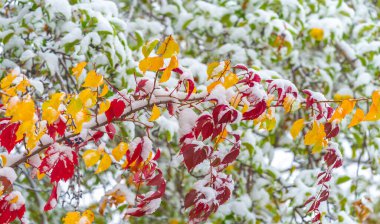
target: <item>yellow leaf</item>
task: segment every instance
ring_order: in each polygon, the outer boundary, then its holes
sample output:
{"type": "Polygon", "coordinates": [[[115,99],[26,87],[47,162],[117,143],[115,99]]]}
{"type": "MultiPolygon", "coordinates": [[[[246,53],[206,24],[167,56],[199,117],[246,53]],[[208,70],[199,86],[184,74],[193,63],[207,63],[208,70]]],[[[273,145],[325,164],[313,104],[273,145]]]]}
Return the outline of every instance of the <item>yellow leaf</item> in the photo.
{"type": "Polygon", "coordinates": [[[74,97],[70,99],[70,103],[68,104],[66,112],[73,117],[75,117],[77,113],[79,113],[81,111],[83,107],[82,100],[76,97],[74,97]]]}
{"type": "Polygon", "coordinates": [[[176,68],[178,67],[178,63],[177,58],[176,56],[172,56],[170,62],[168,66],[164,71],[159,82],[161,83],[165,82],[169,79],[171,75],[171,71],[176,68]]]}
{"type": "Polygon", "coordinates": [[[241,113],[246,113],[244,112],[248,111],[249,107],[249,105],[245,103],[242,109],[241,113]]]}
{"type": "Polygon", "coordinates": [[[128,144],[123,142],[120,142],[122,143],[118,143],[120,144],[112,150],[112,154],[116,161],[120,161],[122,158],[126,153],[128,149],[128,144]]]}
{"type": "Polygon", "coordinates": [[[156,120],[160,117],[160,111],[158,107],[154,104],[152,109],[151,116],[149,120],[151,122],[155,121],[156,120]]]}
{"type": "Polygon", "coordinates": [[[212,83],[208,86],[207,85],[207,89],[208,93],[212,93],[211,92],[217,85],[222,84],[221,81],[216,81],[212,83]]]}
{"type": "Polygon", "coordinates": [[[92,70],[88,72],[83,84],[82,87],[87,87],[96,88],[103,84],[103,76],[101,74],[97,74],[94,70],[92,70]]]}
{"type": "Polygon", "coordinates": [[[180,51],[178,43],[174,40],[174,39],[170,34],[160,46],[157,51],[158,56],[159,55],[162,55],[163,58],[169,58],[173,56],[173,55],[177,55],[180,51]]]}
{"type": "Polygon", "coordinates": [[[305,145],[314,145],[313,149],[313,153],[318,152],[325,146],[327,145],[327,141],[324,139],[326,135],[324,129],[324,125],[319,123],[318,122],[314,120],[313,123],[312,130],[311,130],[305,135],[304,142],[305,145]]]}
{"type": "Polygon", "coordinates": [[[339,122],[345,118],[346,116],[347,115],[352,112],[353,108],[355,107],[356,101],[348,100],[343,100],[342,104],[336,109],[329,121],[331,122],[333,121],[337,121],[339,122]]]}
{"type": "Polygon", "coordinates": [[[225,78],[224,82],[223,84],[226,89],[227,89],[235,85],[239,80],[238,76],[234,73],[229,73],[225,78]]]}
{"type": "Polygon", "coordinates": [[[80,212],[74,211],[76,212],[68,212],[64,218],[62,219],[63,223],[64,224],[78,224],[80,219],[80,212]]]}
{"type": "Polygon", "coordinates": [[[87,108],[89,108],[93,106],[97,103],[97,93],[96,91],[92,91],[90,88],[86,88],[79,93],[79,97],[82,102],[82,105],[87,108]]]}
{"type": "Polygon", "coordinates": [[[376,121],[380,119],[380,91],[374,91],[372,95],[372,103],[368,112],[364,119],[366,121],[376,121]]]}
{"type": "Polygon", "coordinates": [[[7,163],[7,159],[6,156],[2,155],[0,155],[0,156],[2,163],[1,162],[3,168],[4,167],[5,167],[7,163]]]}
{"type": "Polygon", "coordinates": [[[230,69],[230,61],[228,60],[220,62],[213,62],[209,64],[208,63],[207,72],[208,76],[208,80],[214,78],[215,76],[218,80],[219,79],[225,75],[230,69]]]}
{"type": "Polygon", "coordinates": [[[111,166],[112,160],[110,156],[106,153],[104,153],[99,165],[95,173],[97,174],[106,170],[111,166]]]}
{"type": "Polygon", "coordinates": [[[215,140],[216,144],[218,144],[224,141],[226,138],[228,134],[228,132],[225,128],[222,133],[218,135],[217,139],[215,140]]]}
{"type": "Polygon", "coordinates": [[[110,106],[110,101],[108,100],[104,100],[106,101],[102,101],[99,106],[99,109],[98,114],[101,114],[108,110],[110,106]]]}
{"type": "Polygon", "coordinates": [[[11,121],[13,122],[18,121],[23,122],[30,121],[34,119],[35,109],[35,105],[33,101],[29,96],[27,99],[21,100],[16,100],[13,102],[7,104],[7,107],[5,115],[9,117],[12,117],[11,121]]]}
{"type": "Polygon", "coordinates": [[[81,75],[84,68],[87,64],[86,62],[82,62],[78,63],[73,69],[72,67],[72,71],[73,75],[76,77],[77,81],[80,75],[81,75]]]}
{"type": "Polygon", "coordinates": [[[9,74],[1,80],[0,85],[1,89],[5,89],[10,87],[12,83],[17,76],[14,74],[11,73],[9,74]]]}
{"type": "Polygon", "coordinates": [[[290,132],[294,140],[297,137],[304,126],[304,119],[298,119],[298,120],[294,122],[290,130],[290,132]]]}
{"type": "Polygon", "coordinates": [[[296,98],[289,94],[287,94],[284,100],[283,106],[286,113],[290,112],[292,108],[293,103],[295,102],[296,98]]]}
{"type": "Polygon", "coordinates": [[[42,114],[42,119],[47,121],[49,125],[53,123],[59,118],[59,113],[60,115],[59,111],[58,111],[51,107],[47,107],[46,109],[43,109],[42,114]]]}
{"type": "Polygon", "coordinates": [[[90,150],[85,151],[82,156],[82,157],[87,168],[88,168],[95,165],[99,160],[100,159],[100,155],[99,151],[94,149],[90,149],[90,150]]]}
{"type": "Polygon", "coordinates": [[[157,39],[153,40],[149,42],[144,45],[143,44],[142,51],[142,52],[145,58],[149,56],[152,51],[156,46],[159,42],[159,41],[160,40],[157,39]]]}
{"type": "Polygon", "coordinates": [[[355,113],[348,127],[349,128],[350,128],[357,125],[358,124],[364,120],[364,111],[362,109],[358,108],[355,113]]]}
{"type": "Polygon", "coordinates": [[[40,173],[38,169],[37,171],[37,175],[36,175],[38,180],[44,179],[43,178],[45,175],[45,173],[40,173]]]}
{"type": "Polygon", "coordinates": [[[149,57],[145,58],[139,62],[139,69],[144,73],[147,71],[153,71],[155,72],[159,70],[159,69],[163,67],[164,63],[163,57],[155,56],[157,57],[149,57]]]}
{"type": "Polygon", "coordinates": [[[89,224],[93,222],[94,220],[94,214],[91,210],[87,210],[83,212],[82,217],[80,221],[84,220],[83,219],[83,218],[87,218],[87,220],[85,220],[82,222],[79,223],[82,224],[89,224]],[[86,222],[87,221],[89,222],[86,222]]]}
{"type": "Polygon", "coordinates": [[[324,30],[319,28],[312,28],[310,31],[310,36],[316,40],[319,41],[323,40],[324,36],[324,30]]]}
{"type": "Polygon", "coordinates": [[[101,97],[105,96],[108,92],[109,90],[108,85],[105,84],[103,88],[101,93],[100,93],[99,97],[101,97]]]}

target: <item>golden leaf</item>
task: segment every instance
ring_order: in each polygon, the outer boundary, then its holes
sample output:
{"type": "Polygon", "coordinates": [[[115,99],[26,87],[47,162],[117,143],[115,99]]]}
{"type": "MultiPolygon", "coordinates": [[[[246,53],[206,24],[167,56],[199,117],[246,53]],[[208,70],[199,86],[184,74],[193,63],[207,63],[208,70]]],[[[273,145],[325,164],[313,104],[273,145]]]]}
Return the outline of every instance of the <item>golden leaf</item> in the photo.
{"type": "Polygon", "coordinates": [[[120,161],[122,158],[126,153],[128,149],[128,144],[123,142],[120,142],[122,143],[118,143],[120,144],[112,150],[112,154],[116,161],[120,161]]]}
{"type": "Polygon", "coordinates": [[[96,88],[103,84],[103,76],[100,74],[98,74],[94,71],[96,70],[92,70],[88,72],[83,84],[82,87],[87,87],[96,88]]]}
{"type": "Polygon", "coordinates": [[[237,75],[234,73],[229,73],[225,78],[225,79],[223,84],[226,89],[227,89],[233,86],[237,83],[238,83],[239,79],[237,75]]]}
{"type": "Polygon", "coordinates": [[[147,71],[152,71],[156,72],[157,71],[161,68],[163,67],[164,63],[163,57],[157,56],[155,57],[149,57],[145,58],[139,62],[139,69],[144,73],[147,71]]]}
{"type": "Polygon", "coordinates": [[[362,109],[358,108],[353,116],[353,117],[349,125],[348,124],[348,128],[350,128],[357,125],[358,124],[363,121],[364,121],[364,111],[362,109]]]}
{"type": "Polygon", "coordinates": [[[294,140],[297,137],[304,126],[304,119],[298,119],[298,120],[294,122],[290,130],[290,132],[294,140]]]}
{"type": "Polygon", "coordinates": [[[156,120],[160,117],[160,111],[158,107],[154,104],[152,109],[151,116],[149,119],[150,122],[152,122],[156,120]]]}
{"type": "Polygon", "coordinates": [[[176,68],[178,67],[178,61],[176,56],[172,56],[170,62],[168,66],[164,71],[161,77],[159,82],[162,83],[168,81],[171,75],[171,71],[176,68]]]}
{"type": "Polygon", "coordinates": [[[319,28],[312,28],[310,31],[310,36],[316,40],[319,41],[323,40],[324,36],[324,30],[319,28]]]}
{"type": "Polygon", "coordinates": [[[99,151],[94,149],[90,149],[90,150],[85,151],[82,156],[82,157],[87,168],[88,168],[95,165],[99,160],[100,159],[100,155],[99,151]]]}
{"type": "Polygon", "coordinates": [[[104,153],[102,158],[97,169],[95,173],[97,174],[106,170],[111,166],[112,160],[110,156],[106,153],[104,153]]]}
{"type": "Polygon", "coordinates": [[[174,39],[170,34],[160,46],[157,51],[158,56],[159,55],[162,55],[163,58],[169,58],[173,56],[173,55],[177,55],[180,51],[178,43],[174,39]]]}

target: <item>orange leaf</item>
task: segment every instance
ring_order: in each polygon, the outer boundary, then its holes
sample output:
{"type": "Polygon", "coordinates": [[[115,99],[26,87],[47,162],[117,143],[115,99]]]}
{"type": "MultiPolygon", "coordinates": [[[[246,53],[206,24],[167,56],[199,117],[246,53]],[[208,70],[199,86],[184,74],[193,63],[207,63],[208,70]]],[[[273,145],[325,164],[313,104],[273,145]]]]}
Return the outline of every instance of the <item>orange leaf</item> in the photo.
{"type": "Polygon", "coordinates": [[[222,84],[221,83],[220,81],[216,81],[212,83],[208,86],[207,85],[207,89],[208,93],[212,93],[211,92],[218,84],[222,84]]]}
{"type": "Polygon", "coordinates": [[[334,121],[339,121],[339,122],[345,118],[348,114],[352,112],[353,108],[355,107],[356,101],[348,100],[343,100],[342,104],[337,108],[332,116],[329,121],[331,122],[334,121]]]}
{"type": "Polygon", "coordinates": [[[168,81],[171,75],[171,71],[176,68],[178,67],[178,61],[176,56],[172,56],[170,62],[168,66],[164,71],[159,82],[162,83],[168,81]]]}
{"type": "Polygon", "coordinates": [[[362,109],[358,108],[355,113],[348,127],[349,128],[350,128],[357,125],[358,124],[364,120],[364,111],[362,109]]]}

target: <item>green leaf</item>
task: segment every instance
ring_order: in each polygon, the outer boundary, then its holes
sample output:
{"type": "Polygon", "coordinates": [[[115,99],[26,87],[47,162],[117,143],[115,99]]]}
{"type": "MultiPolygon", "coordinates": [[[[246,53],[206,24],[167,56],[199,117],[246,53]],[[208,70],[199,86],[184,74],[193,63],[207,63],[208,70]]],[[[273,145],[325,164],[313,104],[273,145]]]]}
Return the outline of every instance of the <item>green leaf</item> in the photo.
{"type": "Polygon", "coordinates": [[[344,183],[352,179],[348,176],[341,176],[343,177],[339,177],[336,182],[337,185],[344,183]]]}

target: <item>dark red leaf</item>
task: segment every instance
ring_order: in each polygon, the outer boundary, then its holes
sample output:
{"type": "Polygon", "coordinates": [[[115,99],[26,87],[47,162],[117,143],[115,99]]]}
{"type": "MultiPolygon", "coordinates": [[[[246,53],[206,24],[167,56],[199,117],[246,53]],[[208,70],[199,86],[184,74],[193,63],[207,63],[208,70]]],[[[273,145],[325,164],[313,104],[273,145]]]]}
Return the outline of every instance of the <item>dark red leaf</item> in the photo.
{"type": "Polygon", "coordinates": [[[13,149],[17,143],[16,140],[17,138],[16,133],[20,125],[19,123],[8,123],[8,125],[2,125],[3,129],[1,130],[0,137],[0,145],[7,149],[7,150],[9,154],[13,149]]]}
{"type": "Polygon", "coordinates": [[[105,128],[106,128],[106,131],[108,135],[111,140],[113,139],[116,132],[116,130],[113,124],[109,123],[105,128]]]}

